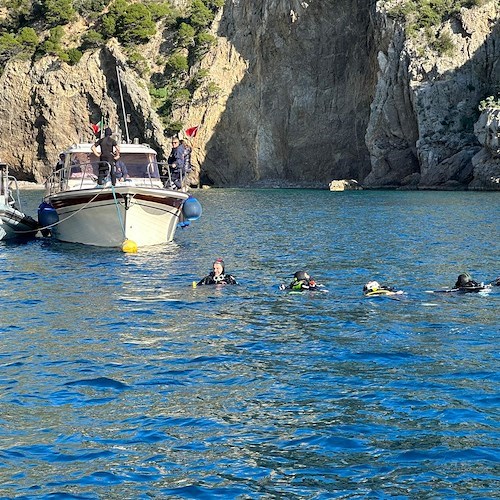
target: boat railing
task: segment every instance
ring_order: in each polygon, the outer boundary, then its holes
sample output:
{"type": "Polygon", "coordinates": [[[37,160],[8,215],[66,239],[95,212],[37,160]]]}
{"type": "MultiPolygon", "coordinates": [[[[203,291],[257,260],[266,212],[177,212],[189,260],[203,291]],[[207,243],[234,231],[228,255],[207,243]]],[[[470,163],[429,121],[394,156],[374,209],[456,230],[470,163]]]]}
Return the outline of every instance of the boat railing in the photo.
{"type": "Polygon", "coordinates": [[[22,212],[23,211],[21,201],[20,195],[20,191],[17,179],[11,175],[7,176],[8,182],[7,194],[8,200],[8,204],[22,212]]]}
{"type": "Polygon", "coordinates": [[[177,179],[173,179],[172,173],[176,169],[174,169],[173,165],[169,164],[166,162],[158,162],[158,165],[160,173],[160,177],[165,187],[176,190],[181,190],[184,186],[185,177],[184,173],[182,169],[178,172],[179,176],[179,180],[180,186],[175,183],[177,179]]]}
{"type": "MultiPolygon", "coordinates": [[[[103,172],[107,179],[112,179],[112,165],[108,162],[95,161],[97,162],[85,162],[71,163],[51,173],[46,180],[46,191],[49,196],[59,192],[68,190],[89,189],[94,188],[98,180],[99,168],[99,164],[105,164],[108,172],[103,172]]],[[[159,181],[164,185],[174,186],[172,177],[171,168],[168,164],[160,163],[156,162],[149,162],[146,166],[145,172],[144,167],[137,169],[142,172],[143,178],[132,176],[138,185],[142,185],[153,188],[159,188],[159,181]],[[159,169],[165,172],[164,176],[159,173],[159,169]]],[[[181,177],[180,181],[184,182],[184,177],[181,172],[181,177]]]]}
{"type": "Polygon", "coordinates": [[[4,163],[0,163],[0,194],[2,198],[4,203],[22,210],[20,195],[20,191],[17,179],[14,177],[9,175],[8,170],[8,166],[4,163]]]}
{"type": "Polygon", "coordinates": [[[70,189],[88,189],[94,187],[98,178],[97,174],[100,163],[106,163],[108,171],[107,175],[110,175],[111,167],[108,162],[87,162],[85,163],[75,163],[67,165],[49,175],[46,181],[46,188],[49,195],[70,189]]]}

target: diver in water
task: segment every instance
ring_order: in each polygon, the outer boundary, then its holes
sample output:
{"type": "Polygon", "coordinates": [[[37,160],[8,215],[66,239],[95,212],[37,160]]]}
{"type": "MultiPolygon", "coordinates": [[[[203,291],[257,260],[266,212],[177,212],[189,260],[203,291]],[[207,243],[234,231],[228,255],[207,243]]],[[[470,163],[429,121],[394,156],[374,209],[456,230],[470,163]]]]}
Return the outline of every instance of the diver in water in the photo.
{"type": "Polygon", "coordinates": [[[366,296],[375,296],[403,294],[404,292],[401,290],[397,290],[396,288],[383,285],[381,285],[376,281],[370,281],[364,285],[363,290],[363,294],[366,296]]]}
{"type": "Polygon", "coordinates": [[[313,278],[305,271],[297,271],[294,275],[292,282],[289,285],[281,284],[278,289],[282,290],[289,289],[295,291],[304,291],[306,290],[313,291],[317,290],[324,285],[317,284],[313,278]]]}
{"type": "Polygon", "coordinates": [[[461,273],[458,277],[453,289],[463,292],[477,292],[483,290],[488,287],[481,282],[480,283],[472,279],[469,273],[461,273]]]}
{"type": "Polygon", "coordinates": [[[233,285],[238,284],[236,280],[233,276],[229,274],[225,274],[224,263],[223,259],[219,258],[214,261],[213,266],[213,271],[208,275],[198,282],[196,286],[203,285],[210,285],[229,284],[233,285]]]}

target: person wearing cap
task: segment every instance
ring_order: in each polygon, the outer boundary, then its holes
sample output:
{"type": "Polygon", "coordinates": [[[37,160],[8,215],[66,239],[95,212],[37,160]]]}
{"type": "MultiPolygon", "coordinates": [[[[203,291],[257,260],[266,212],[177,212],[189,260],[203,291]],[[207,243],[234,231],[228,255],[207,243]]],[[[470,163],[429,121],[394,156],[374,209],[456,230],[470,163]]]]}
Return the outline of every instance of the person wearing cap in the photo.
{"type": "Polygon", "coordinates": [[[233,285],[238,284],[236,280],[233,276],[229,274],[225,274],[224,262],[220,257],[214,261],[213,266],[213,271],[211,272],[201,280],[197,284],[197,286],[202,285],[210,285],[231,284],[233,285]]]}
{"type": "Polygon", "coordinates": [[[280,290],[290,289],[294,291],[303,291],[307,290],[312,291],[316,290],[323,285],[317,284],[313,278],[305,271],[298,271],[294,274],[292,282],[288,285],[280,284],[280,290]]]}
{"type": "Polygon", "coordinates": [[[104,137],[99,139],[93,144],[91,149],[94,155],[100,157],[98,176],[98,185],[103,185],[108,174],[111,173],[111,177],[112,185],[114,186],[116,182],[115,167],[115,162],[120,156],[120,151],[119,146],[116,140],[112,138],[112,132],[111,128],[107,127],[104,132],[104,137]],[[97,151],[97,147],[100,147],[100,155],[97,151]]]}

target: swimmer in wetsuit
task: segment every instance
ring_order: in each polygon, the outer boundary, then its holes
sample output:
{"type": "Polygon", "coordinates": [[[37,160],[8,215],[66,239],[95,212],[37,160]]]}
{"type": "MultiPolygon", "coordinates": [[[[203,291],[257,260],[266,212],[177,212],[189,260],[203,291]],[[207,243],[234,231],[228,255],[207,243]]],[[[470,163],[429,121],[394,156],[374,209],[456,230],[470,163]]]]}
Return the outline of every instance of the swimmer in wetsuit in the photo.
{"type": "Polygon", "coordinates": [[[229,274],[225,274],[224,261],[220,257],[214,261],[213,266],[213,271],[211,272],[201,280],[197,284],[196,286],[203,285],[213,285],[232,284],[230,285],[238,284],[236,280],[233,276],[229,274]]]}

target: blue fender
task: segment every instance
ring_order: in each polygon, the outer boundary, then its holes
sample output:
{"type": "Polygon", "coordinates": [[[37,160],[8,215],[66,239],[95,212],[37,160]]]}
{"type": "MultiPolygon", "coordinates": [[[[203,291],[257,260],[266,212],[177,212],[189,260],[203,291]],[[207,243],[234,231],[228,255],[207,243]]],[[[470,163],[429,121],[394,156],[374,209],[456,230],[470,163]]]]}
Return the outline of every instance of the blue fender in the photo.
{"type": "Polygon", "coordinates": [[[192,221],[199,219],[202,213],[202,207],[196,198],[190,196],[184,203],[182,209],[182,213],[185,220],[192,221]]]}
{"type": "Polygon", "coordinates": [[[38,208],[38,222],[40,227],[44,228],[51,225],[55,224],[59,221],[59,217],[54,207],[46,202],[42,202],[38,208]]]}

